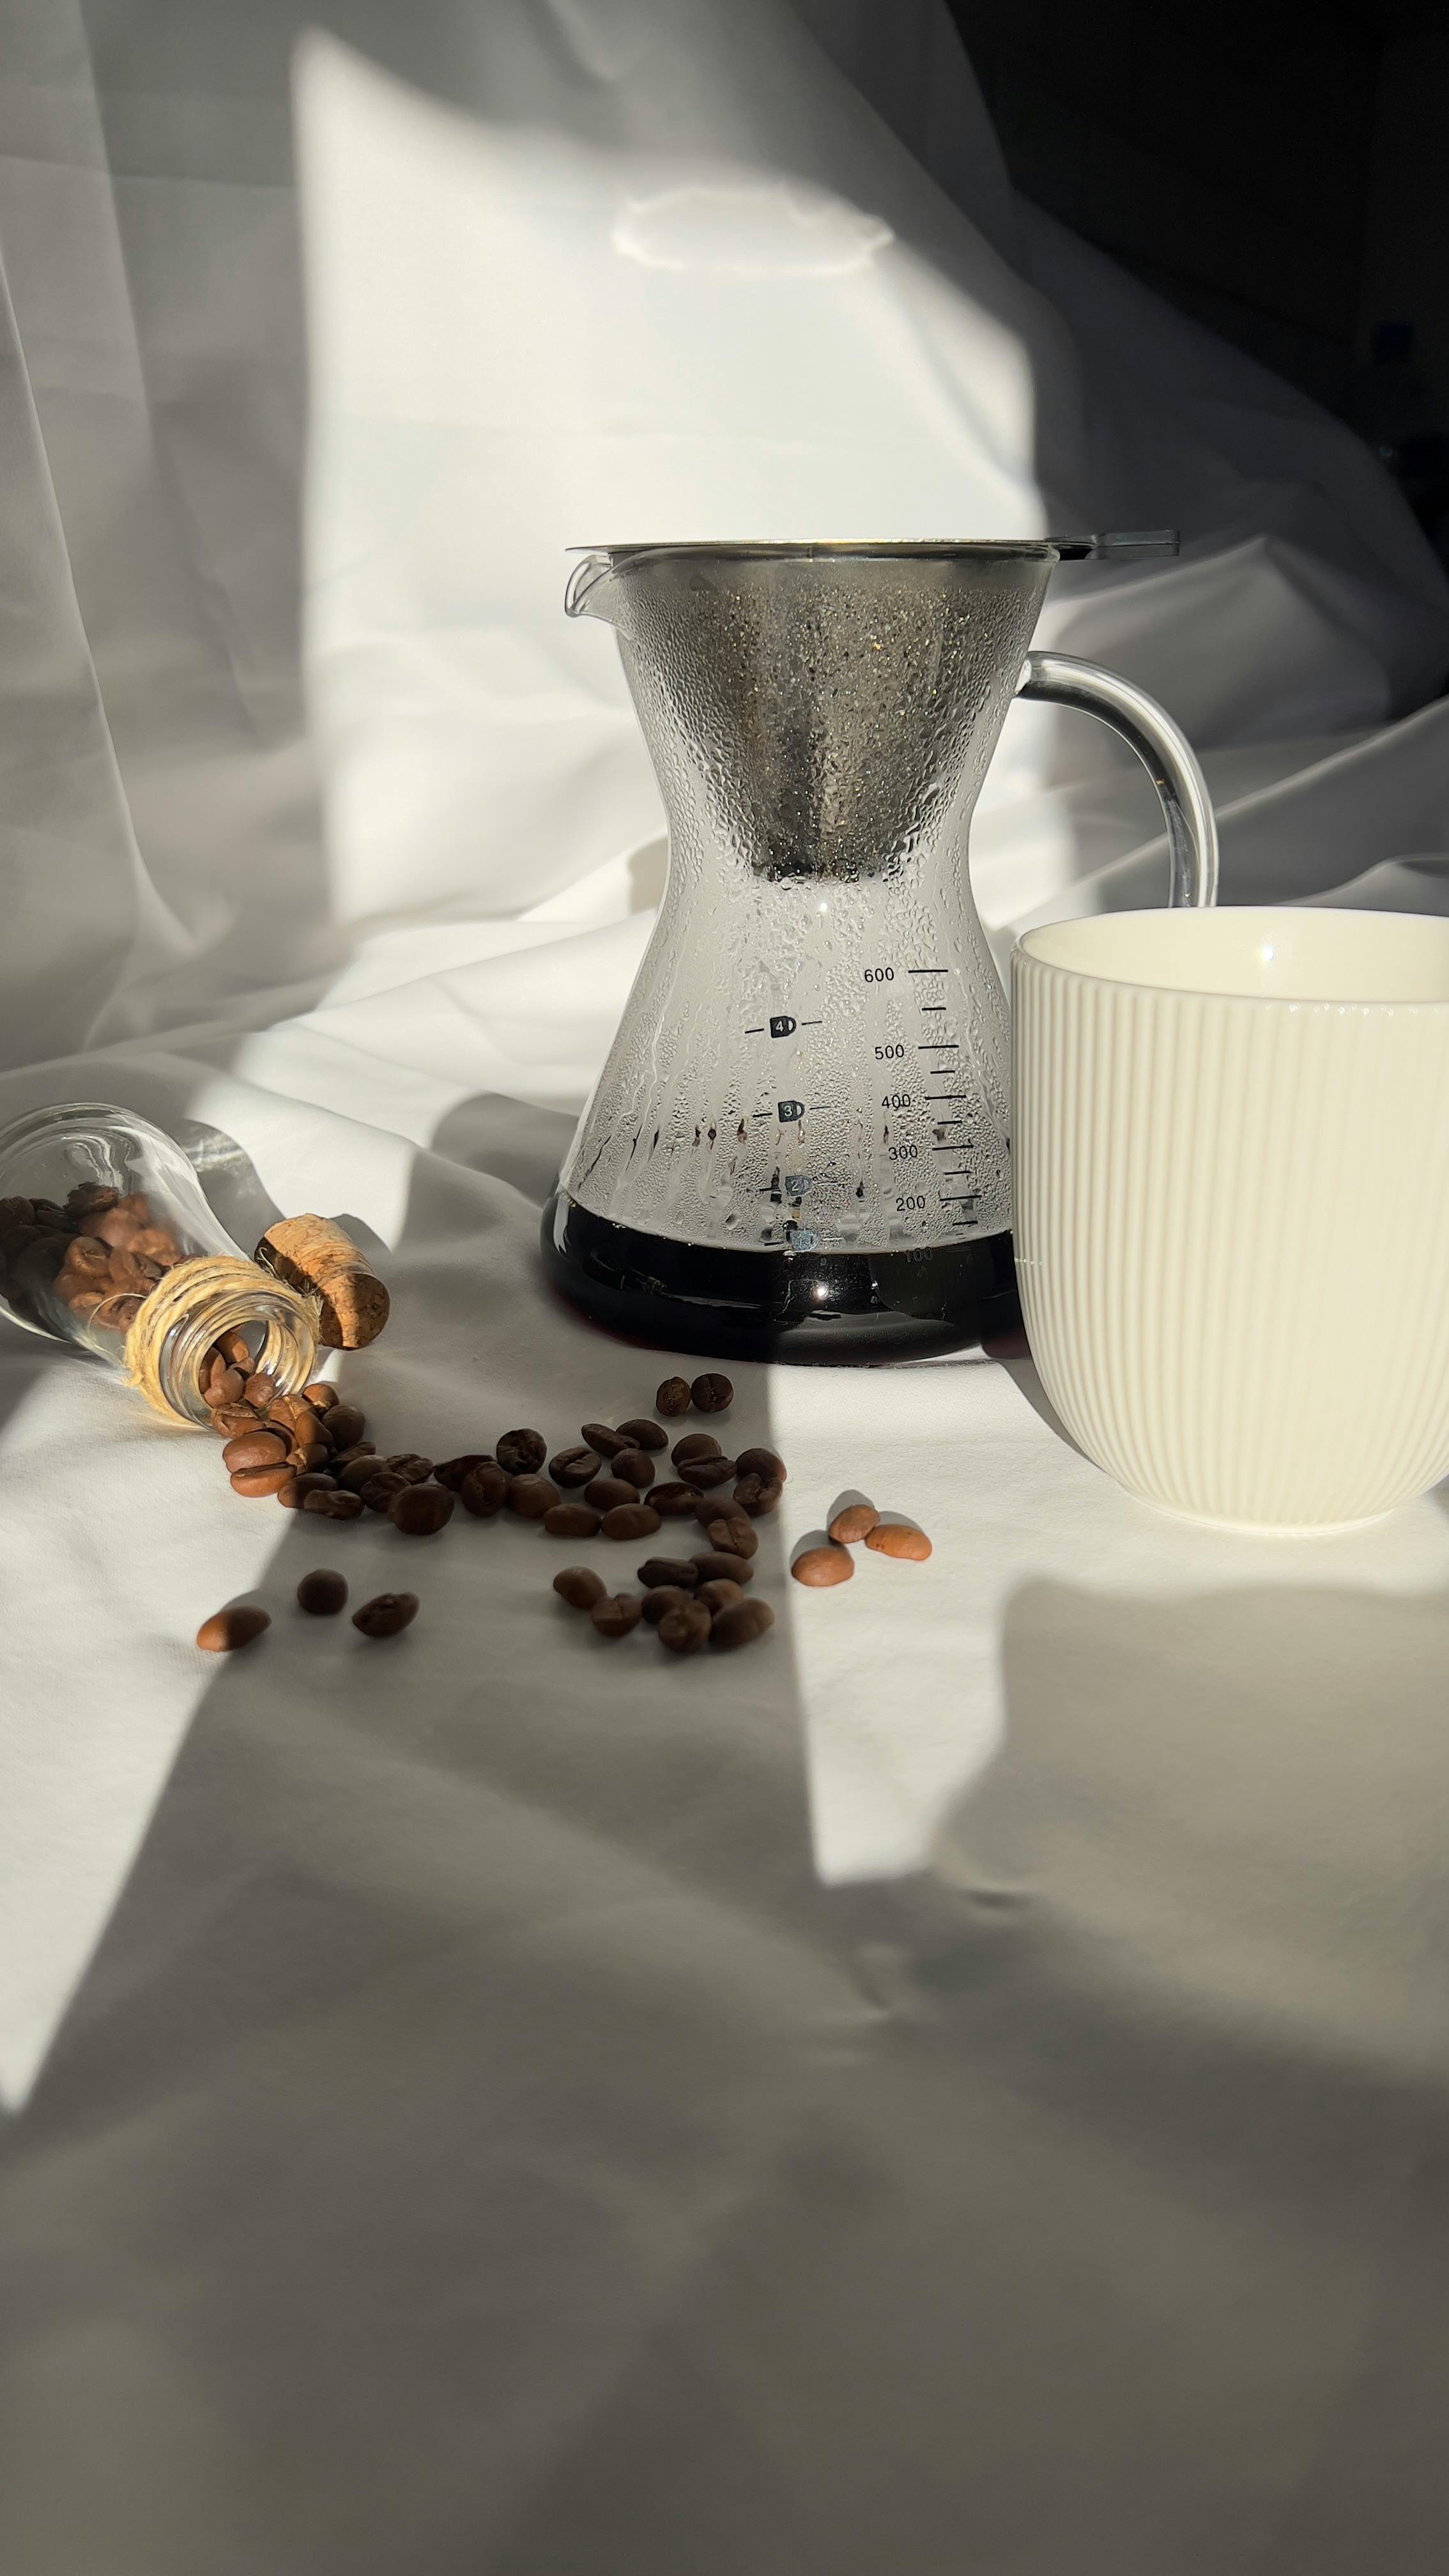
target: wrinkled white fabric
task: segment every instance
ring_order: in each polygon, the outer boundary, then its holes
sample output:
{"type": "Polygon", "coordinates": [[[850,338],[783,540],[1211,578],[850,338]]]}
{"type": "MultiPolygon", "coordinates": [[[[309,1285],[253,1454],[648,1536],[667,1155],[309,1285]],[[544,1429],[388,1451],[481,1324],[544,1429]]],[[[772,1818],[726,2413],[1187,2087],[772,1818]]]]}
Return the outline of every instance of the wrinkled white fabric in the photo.
{"type": "MultiPolygon", "coordinates": [[[[0,1328],[0,2097],[11,2107],[0,2196],[0,2560],[23,2576],[428,2576],[1110,2569],[1113,2576],[1340,2576],[1443,2559],[1445,1731],[1449,1521],[1432,1495],[1371,1532],[1277,1550],[1195,1533],[1129,1502],[1059,1440],[1016,1375],[977,1360],[883,1373],[738,1370],[737,1435],[780,1445],[793,1471],[759,1574],[780,1624],[749,1656],[674,1667],[641,1637],[609,1649],[556,1608],[537,1532],[470,1524],[413,1549],[372,1523],[324,1539],[226,1491],[210,1444],[165,1433],[111,1382],[0,1328]],[[930,1528],[936,1555],[813,1597],[782,1580],[790,1545],[856,1484],[930,1528]],[[417,1630],[389,1650],[287,1611],[298,1574],[319,1560],[425,1596],[417,1630]],[[263,1646],[217,1672],[189,1644],[206,1611],[251,1588],[276,1614],[263,1646]]],[[[395,1322],[344,1374],[385,1445],[447,1451],[644,1407],[661,1367],[567,1318],[541,1288],[536,1217],[643,950],[664,868],[660,809],[608,634],[560,613],[567,546],[629,536],[981,534],[1178,523],[1178,562],[1062,571],[1040,633],[1142,680],[1194,735],[1220,808],[1226,896],[1449,909],[1449,590],[1392,492],[1348,433],[1016,200],[944,10],[823,0],[343,0],[215,12],[200,0],[0,0],[1,532],[1,1118],[57,1097],[118,1098],[182,1134],[239,1241],[281,1207],[344,1212],[385,1246],[395,1322]]],[[[973,831],[973,881],[999,955],[1023,921],[1161,898],[1165,864],[1150,790],[1101,727],[1026,706],[1012,712],[973,831]]]]}

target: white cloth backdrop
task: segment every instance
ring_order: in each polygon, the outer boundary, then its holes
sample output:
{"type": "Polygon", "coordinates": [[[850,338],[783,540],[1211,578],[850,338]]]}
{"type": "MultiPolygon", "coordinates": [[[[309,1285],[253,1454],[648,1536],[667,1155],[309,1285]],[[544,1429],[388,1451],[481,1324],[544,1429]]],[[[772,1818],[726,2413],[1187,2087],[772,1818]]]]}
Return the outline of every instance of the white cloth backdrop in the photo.
{"type": "MultiPolygon", "coordinates": [[[[650,1645],[607,1649],[554,1613],[546,1542],[471,1524],[423,1556],[372,1525],[317,1546],[225,1490],[210,1446],[153,1428],[116,1387],[9,1328],[0,1333],[0,2099],[0,2559],[15,2576],[850,2576],[879,2570],[1286,2576],[1439,2566],[1449,2539],[1444,2468],[1449,1521],[1435,1496],[1356,1539],[1273,1550],[1193,1534],[1132,1505],[1057,1440],[1008,1373],[980,1362],[848,1376],[740,1370],[739,1427],[790,1455],[789,1504],[761,1554],[781,1625],[749,1659],[668,1670],[650,1645]],[[869,1565],[843,1596],[783,1596],[784,1551],[852,1483],[926,1522],[938,1551],[922,1572],[869,1565]],[[427,1596],[415,1634],[386,1654],[284,1614],[295,1577],[320,1555],[427,1596]],[[217,1673],[189,1645],[201,1615],[251,1585],[279,1612],[263,1650],[217,1673]]],[[[271,1207],[345,1211],[389,1245],[395,1324],[345,1375],[388,1444],[446,1450],[641,1406],[657,1371],[549,1305],[534,1254],[538,1207],[646,940],[664,866],[658,805],[606,632],[561,618],[565,547],[617,535],[940,535],[1177,522],[1177,564],[1062,573],[1042,631],[1154,688],[1200,744],[1222,813],[1226,896],[1449,908],[1449,589],[1371,460],[1339,427],[1016,200],[944,9],[777,0],[0,0],[2,1115],[77,1094],[125,1100],[183,1134],[242,1240],[271,1207]]],[[[1010,717],[972,850],[980,903],[1002,955],[1021,921],[1161,894],[1151,798],[1101,729],[1025,707],[1010,717]]]]}

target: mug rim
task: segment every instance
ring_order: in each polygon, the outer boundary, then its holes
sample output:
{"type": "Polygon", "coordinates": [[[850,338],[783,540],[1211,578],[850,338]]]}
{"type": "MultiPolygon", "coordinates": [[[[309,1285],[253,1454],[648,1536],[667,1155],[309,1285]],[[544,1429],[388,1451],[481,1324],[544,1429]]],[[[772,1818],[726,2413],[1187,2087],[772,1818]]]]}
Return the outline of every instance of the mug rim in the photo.
{"type": "MultiPolygon", "coordinates": [[[[1019,932],[1012,949],[1012,963],[1090,983],[1196,1002],[1232,1003],[1279,1010],[1337,1010],[1449,1013],[1449,915],[1288,904],[1199,908],[1152,907],[1069,916],[1019,932]],[[1353,923],[1371,940],[1384,935],[1401,934],[1408,924],[1431,936],[1445,953],[1445,991],[1442,995],[1252,991],[1220,983],[1180,983],[1099,963],[1043,955],[1035,943],[1089,925],[1110,940],[1110,925],[1214,923],[1230,919],[1244,927],[1303,926],[1307,921],[1353,923]]],[[[1177,940],[1193,935],[1180,926],[1167,934],[1177,940]]]]}

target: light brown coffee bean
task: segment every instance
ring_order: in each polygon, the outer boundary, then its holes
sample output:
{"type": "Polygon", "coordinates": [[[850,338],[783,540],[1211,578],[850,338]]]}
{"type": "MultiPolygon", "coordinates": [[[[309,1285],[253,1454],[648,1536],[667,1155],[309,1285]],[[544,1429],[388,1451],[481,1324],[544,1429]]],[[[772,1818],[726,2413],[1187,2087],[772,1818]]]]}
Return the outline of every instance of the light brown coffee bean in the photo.
{"type": "Polygon", "coordinates": [[[266,1371],[258,1371],[248,1376],[242,1391],[243,1400],[262,1409],[274,1399],[278,1391],[275,1378],[266,1371]]]}
{"type": "Polygon", "coordinates": [[[601,1536],[614,1541],[636,1540],[653,1534],[661,1525],[659,1515],[646,1503],[635,1502],[625,1505],[618,1505],[604,1512],[601,1522],[601,1536]]]}
{"type": "Polygon", "coordinates": [[[331,1412],[341,1400],[337,1387],[326,1381],[313,1381],[302,1390],[303,1398],[318,1415],[331,1412]]]}
{"type": "Polygon", "coordinates": [[[600,1635],[609,1638],[619,1638],[631,1632],[639,1623],[642,1613],[642,1604],[638,1596],[620,1594],[601,1598],[591,1606],[589,1614],[593,1626],[600,1635]]]}
{"type": "Polygon", "coordinates": [[[424,1484],[434,1475],[433,1462],[418,1453],[398,1453],[386,1457],[381,1463],[388,1471],[398,1475],[408,1484],[424,1484]]]}
{"type": "Polygon", "coordinates": [[[580,1437],[582,1442],[602,1458],[611,1458],[618,1450],[632,1445],[624,1433],[602,1423],[585,1423],[581,1428],[580,1437]]]}
{"type": "Polygon", "coordinates": [[[658,1423],[646,1417],[634,1417],[619,1426],[620,1435],[631,1447],[649,1452],[661,1451],[668,1446],[668,1434],[658,1423]]]}
{"type": "Polygon", "coordinates": [[[638,1491],[645,1491],[654,1483],[655,1473],[653,1461],[647,1451],[635,1447],[622,1449],[615,1453],[609,1465],[614,1478],[628,1483],[638,1491]]]}
{"type": "Polygon", "coordinates": [[[245,1498],[257,1498],[268,1497],[278,1493],[283,1485],[291,1481],[293,1472],[283,1460],[272,1464],[245,1468],[231,1474],[231,1490],[245,1498]]]}
{"type": "Polygon", "coordinates": [[[738,1478],[733,1491],[733,1503],[750,1518],[763,1517],[776,1510],[782,1497],[783,1487],[779,1479],[765,1479],[753,1472],[738,1478]]]}
{"type": "Polygon", "coordinates": [[[587,1485],[600,1472],[600,1460],[597,1453],[588,1448],[576,1446],[557,1453],[548,1463],[548,1472],[552,1480],[561,1487],[570,1489],[587,1485]]]}
{"type": "Polygon", "coordinates": [[[579,1566],[562,1569],[553,1579],[553,1589],[573,1610],[589,1610],[606,1596],[606,1587],[601,1577],[591,1569],[579,1566]]]}
{"type": "Polygon", "coordinates": [[[642,1616],[646,1623],[656,1627],[669,1610],[682,1604],[693,1596],[688,1590],[676,1585],[653,1587],[643,1595],[642,1616]]]}
{"type": "MultiPolygon", "coordinates": [[[[216,1434],[229,1439],[240,1436],[260,1427],[259,1418],[253,1409],[243,1404],[217,1407],[210,1415],[210,1428],[216,1434]]],[[[290,1434],[283,1432],[284,1444],[290,1446],[290,1434]]]]}
{"type": "Polygon", "coordinates": [[[710,1548],[752,1559],[758,1552],[758,1534],[746,1516],[731,1511],[714,1516],[703,1523],[710,1548]]]}
{"type": "Polygon", "coordinates": [[[751,1598],[726,1608],[714,1619],[710,1642],[713,1647],[728,1651],[748,1644],[769,1630],[774,1625],[774,1611],[763,1599],[751,1598]]]}
{"type": "Polygon", "coordinates": [[[787,1471],[783,1460],[774,1452],[766,1447],[752,1446],[741,1451],[737,1462],[741,1475],[756,1475],[763,1481],[777,1481],[782,1485],[787,1479],[787,1471]]]}
{"type": "Polygon", "coordinates": [[[686,1599],[678,1606],[670,1609],[657,1623],[656,1632],[661,1644],[676,1654],[691,1654],[696,1652],[708,1641],[711,1630],[711,1613],[696,1600],[686,1599]]]}
{"type": "Polygon", "coordinates": [[[360,1465],[371,1464],[375,1470],[362,1485],[348,1489],[360,1492],[365,1508],[381,1516],[386,1516],[396,1495],[409,1489],[401,1479],[384,1469],[378,1469],[375,1462],[359,1462],[360,1465]]]}
{"type": "Polygon", "coordinates": [[[584,1503],[561,1501],[546,1511],[543,1517],[543,1526],[548,1535],[564,1538],[591,1538],[597,1535],[600,1527],[600,1513],[584,1503]]]}
{"type": "Polygon", "coordinates": [[[654,1401],[656,1412],[667,1418],[677,1417],[687,1412],[690,1404],[690,1389],[687,1381],[677,1376],[665,1379],[657,1388],[654,1401]]]}
{"type": "Polygon", "coordinates": [[[300,1609],[314,1616],[327,1617],[338,1615],[348,1600],[349,1587],[346,1580],[337,1570],[317,1569],[304,1576],[298,1584],[296,1597],[300,1609]]]}
{"type": "Polygon", "coordinates": [[[753,1563],[728,1551],[712,1550],[698,1554],[692,1559],[698,1570],[699,1581],[726,1580],[736,1582],[743,1588],[752,1582],[754,1573],[753,1563]]]}
{"type": "Polygon", "coordinates": [[[119,1205],[91,1221],[88,1229],[98,1238],[114,1249],[125,1249],[141,1229],[141,1221],[119,1205]]]}
{"type": "MultiPolygon", "coordinates": [[[[298,1399],[290,1397],[277,1397],[265,1409],[265,1418],[269,1424],[287,1430],[294,1438],[296,1433],[298,1399]]],[[[322,1417],[313,1415],[309,1406],[303,1409],[307,1420],[318,1423],[322,1417]]]]}
{"type": "Polygon", "coordinates": [[[722,1456],[703,1456],[684,1460],[679,1466],[679,1479],[698,1491],[716,1488],[734,1479],[736,1470],[734,1461],[722,1456]]]}
{"type": "MultiPolygon", "coordinates": [[[[288,1453],[288,1462],[294,1473],[311,1473],[325,1470],[333,1461],[333,1454],[325,1441],[318,1440],[294,1446],[288,1453]]],[[[371,1459],[349,1463],[371,1465],[371,1459]]]]}
{"type": "Polygon", "coordinates": [[[652,1506],[665,1518],[693,1518],[697,1497],[693,1488],[681,1482],[675,1481],[656,1485],[650,1489],[649,1499],[652,1506]]]}
{"type": "Polygon", "coordinates": [[[838,1511],[829,1523],[829,1536],[835,1543],[848,1546],[860,1543],[877,1524],[880,1516],[875,1507],[869,1504],[851,1504],[838,1511]]]}
{"type": "Polygon", "coordinates": [[[205,1403],[211,1408],[233,1405],[243,1400],[245,1382],[237,1368],[227,1367],[213,1374],[204,1392],[205,1403]]]}
{"type": "Polygon", "coordinates": [[[506,1433],[497,1441],[495,1454],[497,1463],[509,1476],[533,1476],[543,1466],[547,1456],[547,1443],[542,1434],[533,1429],[518,1429],[506,1433]]]}
{"type": "Polygon", "coordinates": [[[810,1588],[829,1588],[851,1579],[855,1570],[854,1560],[845,1548],[830,1544],[805,1550],[791,1563],[790,1572],[796,1581],[810,1588]]]}
{"type": "Polygon", "coordinates": [[[303,1511],[338,1521],[354,1521],[361,1518],[364,1507],[361,1496],[334,1486],[311,1485],[310,1480],[301,1504],[303,1511]]]}
{"type": "Polygon", "coordinates": [[[230,1328],[219,1335],[215,1346],[224,1365],[236,1366],[242,1369],[244,1376],[251,1373],[252,1365],[250,1346],[246,1333],[240,1328],[230,1328]]]}
{"type": "Polygon", "coordinates": [[[450,1521],[456,1506],[456,1497],[446,1489],[435,1485],[406,1484],[393,1496],[389,1509],[389,1516],[394,1526],[401,1534],[412,1537],[437,1535],[450,1521]]]}
{"type": "Polygon", "coordinates": [[[223,1463],[230,1471],[281,1464],[286,1458],[286,1444],[282,1434],[260,1425],[229,1440],[222,1452],[223,1463]]]}
{"type": "Polygon", "coordinates": [[[561,1499],[555,1486],[546,1477],[531,1475],[518,1475],[510,1481],[505,1497],[506,1508],[526,1520],[540,1521],[561,1499]]]}
{"type": "Polygon", "coordinates": [[[649,1557],[636,1570],[636,1578],[646,1590],[674,1585],[686,1590],[692,1590],[698,1579],[697,1570],[691,1560],[660,1557],[649,1557]]]}
{"type": "Polygon", "coordinates": [[[347,1450],[361,1440],[366,1430],[366,1417],[358,1407],[341,1401],[324,1415],[315,1418],[325,1423],[326,1434],[334,1450],[347,1450]]]}
{"type": "Polygon", "coordinates": [[[353,1613],[352,1625],[371,1641],[395,1637],[412,1624],[418,1613],[419,1597],[407,1592],[389,1592],[375,1596],[353,1613]]]}
{"type": "Polygon", "coordinates": [[[458,1489],[460,1500],[471,1515],[478,1517],[493,1517],[501,1510],[510,1480],[494,1461],[486,1461],[468,1472],[458,1489]]]}
{"type": "Polygon", "coordinates": [[[490,1453],[464,1453],[456,1457],[436,1464],[432,1472],[437,1482],[455,1492],[460,1491],[465,1480],[475,1469],[485,1464],[495,1464],[490,1453]]]}
{"type": "Polygon", "coordinates": [[[924,1532],[905,1524],[895,1523],[879,1523],[866,1535],[864,1543],[871,1551],[899,1561],[924,1562],[932,1555],[932,1543],[924,1532]]]}
{"type": "Polygon", "coordinates": [[[290,1477],[289,1482],[278,1489],[276,1499],[283,1508],[301,1510],[310,1491],[337,1491],[336,1480],[323,1472],[290,1477]]]}
{"type": "MultiPolygon", "coordinates": [[[[335,1481],[345,1489],[365,1493],[369,1484],[381,1474],[389,1471],[381,1469],[375,1456],[366,1455],[336,1466],[335,1481]]],[[[405,1480],[399,1477],[393,1480],[393,1490],[399,1489],[405,1480]]]]}
{"type": "Polygon", "coordinates": [[[745,1597],[741,1587],[732,1580],[717,1578],[699,1586],[695,1596],[713,1618],[745,1597]]]}
{"type": "Polygon", "coordinates": [[[695,1378],[690,1387],[691,1400],[695,1410],[705,1414],[713,1414],[729,1408],[734,1400],[734,1388],[728,1377],[720,1373],[710,1372],[695,1378]]]}
{"type": "Polygon", "coordinates": [[[202,1651],[213,1653],[232,1652],[249,1645],[271,1625],[270,1615],[257,1605],[235,1605],[212,1614],[199,1628],[195,1642],[202,1651]]]}
{"type": "Polygon", "coordinates": [[[630,1503],[637,1499],[636,1489],[624,1479],[602,1474],[594,1478],[584,1489],[584,1500],[595,1508],[604,1511],[621,1504],[630,1503]]]}
{"type": "Polygon", "coordinates": [[[721,1443],[712,1434],[694,1433],[684,1436],[675,1444],[671,1452],[671,1458],[676,1470],[680,1470],[686,1462],[704,1457],[721,1455],[721,1443]]]}

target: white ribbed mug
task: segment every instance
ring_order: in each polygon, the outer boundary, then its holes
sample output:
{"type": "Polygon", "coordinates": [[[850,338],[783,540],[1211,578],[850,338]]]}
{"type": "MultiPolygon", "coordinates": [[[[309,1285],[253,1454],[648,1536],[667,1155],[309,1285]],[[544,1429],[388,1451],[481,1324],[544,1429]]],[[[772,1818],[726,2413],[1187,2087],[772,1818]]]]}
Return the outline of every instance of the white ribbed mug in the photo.
{"type": "Polygon", "coordinates": [[[1029,931],[1013,953],[1015,1250],[1025,1321],[1035,1366],[1063,1423],[1084,1452],[1132,1493],[1202,1522],[1281,1535],[1330,1531],[1381,1515],[1449,1474],[1449,921],[1422,916],[1305,909],[1227,908],[1099,915],[1029,931]]]}

